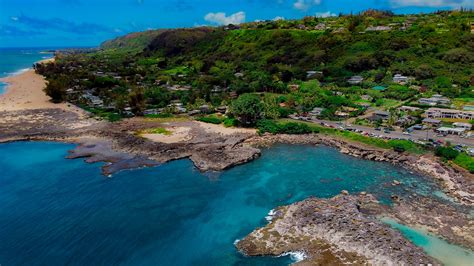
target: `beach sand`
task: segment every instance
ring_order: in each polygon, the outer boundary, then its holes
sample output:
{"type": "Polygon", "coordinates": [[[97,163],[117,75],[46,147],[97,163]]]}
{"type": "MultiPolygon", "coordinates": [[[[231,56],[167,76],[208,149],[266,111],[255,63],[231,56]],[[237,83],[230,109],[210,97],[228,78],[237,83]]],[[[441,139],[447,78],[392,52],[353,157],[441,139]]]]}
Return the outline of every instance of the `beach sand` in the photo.
{"type": "MultiPolygon", "coordinates": [[[[83,113],[80,109],[70,104],[64,103],[56,104],[51,102],[49,97],[43,91],[46,85],[46,81],[43,76],[36,74],[32,68],[20,74],[0,79],[0,81],[8,84],[5,93],[0,95],[0,112],[9,111],[18,111],[40,109],[62,109],[66,111],[72,111],[78,113],[83,113]]],[[[42,60],[41,62],[51,61],[52,59],[42,60]]]]}

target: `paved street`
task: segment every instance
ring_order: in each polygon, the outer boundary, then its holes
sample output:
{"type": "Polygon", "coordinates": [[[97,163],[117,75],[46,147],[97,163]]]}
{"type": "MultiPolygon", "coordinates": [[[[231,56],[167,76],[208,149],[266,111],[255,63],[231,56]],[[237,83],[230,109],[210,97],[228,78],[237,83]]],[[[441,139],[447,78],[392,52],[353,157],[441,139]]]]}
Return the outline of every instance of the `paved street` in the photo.
{"type": "MultiPolygon", "coordinates": [[[[444,143],[449,141],[451,144],[456,145],[460,144],[469,146],[474,148],[474,138],[463,138],[459,136],[453,135],[448,135],[447,137],[441,136],[437,136],[438,134],[431,130],[415,130],[408,135],[404,134],[400,129],[394,129],[396,130],[389,133],[385,133],[383,128],[379,131],[371,127],[351,124],[346,124],[342,121],[334,121],[315,119],[305,120],[305,121],[314,123],[320,125],[322,122],[326,126],[337,128],[341,127],[348,128],[357,129],[363,131],[368,133],[366,134],[374,134],[378,136],[381,136],[392,139],[405,139],[415,141],[424,141],[428,139],[439,140],[444,143]]],[[[302,121],[293,116],[289,117],[295,120],[302,121]]]]}

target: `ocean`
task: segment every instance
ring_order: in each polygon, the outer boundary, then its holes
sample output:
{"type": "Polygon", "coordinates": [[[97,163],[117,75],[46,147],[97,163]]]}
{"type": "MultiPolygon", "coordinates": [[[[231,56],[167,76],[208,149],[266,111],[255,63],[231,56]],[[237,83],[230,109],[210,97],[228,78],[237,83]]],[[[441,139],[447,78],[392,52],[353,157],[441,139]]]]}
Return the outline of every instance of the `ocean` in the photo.
{"type": "MultiPolygon", "coordinates": [[[[17,74],[23,72],[29,68],[31,68],[34,62],[53,57],[53,53],[44,52],[48,50],[44,48],[0,48],[0,78],[9,76],[17,74]]],[[[0,95],[6,91],[6,84],[0,82],[0,95]]]]}
{"type": "Polygon", "coordinates": [[[5,265],[248,265],[287,265],[295,259],[289,256],[276,258],[270,257],[249,258],[242,255],[235,249],[234,242],[242,238],[254,229],[267,223],[265,216],[274,208],[313,196],[320,197],[332,197],[344,190],[354,193],[365,191],[374,194],[386,204],[390,204],[390,194],[395,193],[405,195],[416,193],[430,195],[439,193],[439,188],[432,180],[386,163],[367,161],[344,155],[332,148],[321,146],[276,145],[263,151],[259,159],[219,173],[200,173],[188,159],[173,161],[156,167],[122,171],[108,178],[101,175],[101,163],[88,164],[79,159],[73,160],[64,159],[68,150],[75,147],[71,144],[44,142],[14,142],[0,145],[0,225],[0,264],[5,265]],[[403,186],[389,185],[395,179],[401,181],[403,186]]]}

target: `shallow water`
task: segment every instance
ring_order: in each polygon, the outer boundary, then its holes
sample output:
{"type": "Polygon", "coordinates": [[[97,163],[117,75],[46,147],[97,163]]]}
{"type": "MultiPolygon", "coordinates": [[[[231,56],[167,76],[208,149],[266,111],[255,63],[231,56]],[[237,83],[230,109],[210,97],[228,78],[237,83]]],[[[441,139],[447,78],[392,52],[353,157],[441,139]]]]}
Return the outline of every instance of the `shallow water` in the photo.
{"type": "Polygon", "coordinates": [[[429,180],[388,164],[361,160],[341,154],[335,149],[324,147],[279,145],[263,151],[262,158],[221,173],[203,174],[196,170],[189,160],[178,160],[157,167],[119,172],[111,178],[105,178],[101,175],[100,164],[87,164],[80,160],[67,160],[63,158],[74,145],[43,142],[17,142],[0,145],[0,260],[1,265],[35,264],[126,265],[285,265],[290,262],[290,257],[272,258],[247,258],[236,252],[233,244],[235,240],[243,237],[257,227],[266,224],[265,216],[273,208],[300,200],[309,196],[332,197],[344,189],[353,192],[367,191],[374,194],[385,203],[390,203],[390,194],[395,193],[408,194],[413,192],[429,194],[440,189],[429,180]],[[395,179],[402,181],[401,187],[389,184],[395,179]]]}
{"type": "MultiPolygon", "coordinates": [[[[51,53],[46,53],[42,52],[46,49],[40,48],[0,48],[0,78],[21,73],[29,68],[31,68],[34,63],[43,59],[50,58],[53,56],[51,53]]],[[[3,94],[6,90],[6,83],[0,83],[0,94],[3,94]]]]}
{"type": "Polygon", "coordinates": [[[391,219],[385,218],[381,220],[390,225],[401,232],[402,234],[416,245],[422,247],[427,254],[437,259],[446,266],[470,266],[474,265],[474,252],[456,245],[453,245],[445,241],[422,230],[402,225],[391,219]]]}

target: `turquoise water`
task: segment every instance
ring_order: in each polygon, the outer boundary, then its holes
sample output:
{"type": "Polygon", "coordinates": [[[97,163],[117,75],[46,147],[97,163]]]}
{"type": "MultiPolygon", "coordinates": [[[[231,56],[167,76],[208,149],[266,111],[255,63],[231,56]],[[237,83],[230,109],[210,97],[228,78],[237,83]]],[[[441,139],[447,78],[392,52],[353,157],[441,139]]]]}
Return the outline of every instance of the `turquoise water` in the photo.
{"type": "Polygon", "coordinates": [[[101,175],[100,164],[87,164],[80,160],[67,160],[63,158],[74,145],[43,142],[17,142],[0,145],[0,264],[5,265],[55,265],[59,264],[88,265],[285,265],[291,261],[288,257],[274,258],[247,258],[236,252],[233,242],[266,223],[264,217],[272,208],[304,199],[309,196],[330,197],[345,189],[351,192],[369,191],[389,204],[391,193],[413,193],[412,184],[417,183],[416,192],[430,193],[439,189],[430,181],[388,164],[361,160],[341,154],[332,148],[324,147],[279,145],[263,151],[261,159],[231,169],[222,173],[203,174],[196,170],[189,160],[178,160],[157,167],[118,172],[111,178],[105,178],[101,175]],[[396,187],[389,185],[393,179],[400,180],[404,185],[396,187]]]}
{"type": "MultiPolygon", "coordinates": [[[[0,78],[20,73],[25,70],[32,67],[33,63],[47,58],[51,58],[53,55],[49,53],[42,53],[47,49],[33,48],[0,48],[0,78]]],[[[4,93],[6,89],[5,84],[0,82],[0,94],[4,93]]]]}
{"type": "Polygon", "coordinates": [[[382,220],[398,230],[407,238],[411,240],[414,244],[422,247],[428,255],[439,260],[446,266],[472,266],[474,263],[474,252],[459,246],[453,245],[420,229],[412,228],[398,223],[392,219],[384,218],[382,220]]]}

